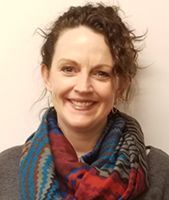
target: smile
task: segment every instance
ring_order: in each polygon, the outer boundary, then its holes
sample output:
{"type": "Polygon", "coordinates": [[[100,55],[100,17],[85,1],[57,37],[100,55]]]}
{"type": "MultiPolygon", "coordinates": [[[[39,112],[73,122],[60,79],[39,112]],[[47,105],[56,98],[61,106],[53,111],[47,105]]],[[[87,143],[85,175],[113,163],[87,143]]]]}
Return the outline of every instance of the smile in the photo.
{"type": "Polygon", "coordinates": [[[82,107],[88,107],[94,104],[94,102],[82,102],[71,100],[71,101],[75,106],[82,107]]]}

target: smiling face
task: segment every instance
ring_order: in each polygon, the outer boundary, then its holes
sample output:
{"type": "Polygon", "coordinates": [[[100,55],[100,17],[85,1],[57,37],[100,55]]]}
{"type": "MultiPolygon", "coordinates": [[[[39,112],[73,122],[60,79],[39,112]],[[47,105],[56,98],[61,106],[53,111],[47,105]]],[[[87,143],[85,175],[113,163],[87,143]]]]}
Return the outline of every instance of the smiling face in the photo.
{"type": "Polygon", "coordinates": [[[109,48],[105,42],[104,36],[94,32],[88,28],[82,26],[74,29],[67,30],[63,32],[56,44],[54,54],[50,71],[48,71],[47,67],[43,65],[42,68],[42,74],[47,90],[51,92],[53,104],[57,112],[58,122],[62,130],[65,126],[69,129],[92,129],[105,126],[107,121],[107,117],[114,104],[116,91],[118,87],[118,80],[113,75],[113,69],[114,63],[109,48]]]}

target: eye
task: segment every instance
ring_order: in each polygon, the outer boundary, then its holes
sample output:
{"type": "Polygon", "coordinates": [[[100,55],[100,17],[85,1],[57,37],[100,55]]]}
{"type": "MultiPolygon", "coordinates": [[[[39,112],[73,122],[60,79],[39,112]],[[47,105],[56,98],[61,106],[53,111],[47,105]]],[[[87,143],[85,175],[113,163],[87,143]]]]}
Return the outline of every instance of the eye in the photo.
{"type": "Polygon", "coordinates": [[[106,79],[106,81],[110,79],[111,77],[111,72],[108,72],[111,70],[107,71],[109,70],[96,70],[93,72],[93,76],[97,79],[101,81],[105,81],[106,79]]]}
{"type": "Polygon", "coordinates": [[[66,73],[70,73],[74,71],[73,67],[69,66],[64,66],[62,69],[62,71],[66,73]]]}
{"type": "Polygon", "coordinates": [[[102,71],[98,71],[97,75],[98,73],[98,76],[103,77],[109,77],[109,74],[106,72],[102,71]]]}

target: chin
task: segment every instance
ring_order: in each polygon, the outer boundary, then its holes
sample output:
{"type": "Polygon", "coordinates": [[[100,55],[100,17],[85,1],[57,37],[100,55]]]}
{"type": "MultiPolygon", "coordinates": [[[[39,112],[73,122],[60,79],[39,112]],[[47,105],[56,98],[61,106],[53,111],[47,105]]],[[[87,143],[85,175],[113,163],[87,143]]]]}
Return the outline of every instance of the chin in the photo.
{"type": "Polygon", "coordinates": [[[82,128],[88,128],[92,125],[91,121],[89,124],[89,122],[85,122],[79,121],[81,122],[77,121],[79,122],[73,121],[75,122],[71,122],[69,123],[72,128],[79,128],[77,129],[82,128]]]}

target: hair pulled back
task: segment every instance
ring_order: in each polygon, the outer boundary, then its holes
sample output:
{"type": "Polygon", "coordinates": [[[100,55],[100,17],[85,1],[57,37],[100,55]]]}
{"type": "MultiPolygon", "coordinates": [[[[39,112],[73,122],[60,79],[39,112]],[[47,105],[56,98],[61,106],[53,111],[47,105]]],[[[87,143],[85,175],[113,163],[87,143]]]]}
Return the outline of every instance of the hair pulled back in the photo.
{"type": "MultiPolygon", "coordinates": [[[[68,11],[64,13],[56,20],[47,32],[43,32],[44,36],[44,43],[41,49],[42,63],[47,66],[48,70],[50,70],[53,57],[55,50],[55,46],[59,38],[64,31],[75,28],[81,26],[85,26],[89,28],[95,32],[104,35],[106,42],[110,49],[111,54],[115,64],[113,69],[115,74],[120,77],[121,82],[120,83],[125,85],[127,82],[131,82],[135,76],[137,72],[138,67],[137,60],[139,50],[135,48],[134,43],[141,40],[141,36],[136,36],[133,32],[133,30],[130,30],[122,20],[118,14],[119,8],[115,6],[106,6],[102,4],[87,4],[84,6],[70,7],[68,11]]],[[[130,87],[128,87],[122,95],[122,99],[127,101],[129,99],[130,87]]]]}

